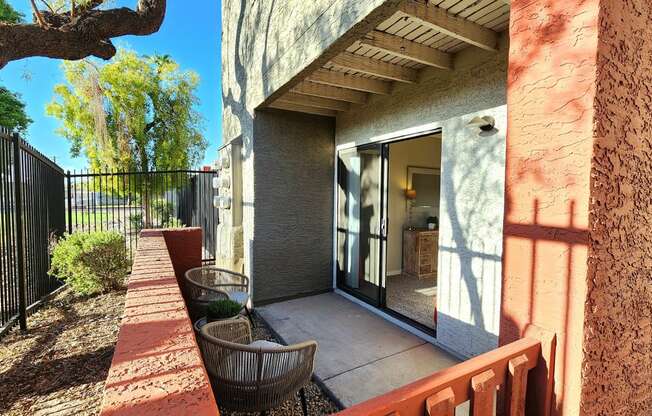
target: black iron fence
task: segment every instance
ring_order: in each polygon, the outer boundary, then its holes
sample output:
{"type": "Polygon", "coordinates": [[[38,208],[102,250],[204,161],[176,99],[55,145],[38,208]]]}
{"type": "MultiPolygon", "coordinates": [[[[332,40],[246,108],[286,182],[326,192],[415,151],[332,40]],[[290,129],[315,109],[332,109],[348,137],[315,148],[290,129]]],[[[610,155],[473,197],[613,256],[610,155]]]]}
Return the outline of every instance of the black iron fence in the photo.
{"type": "Polygon", "coordinates": [[[40,153],[18,136],[0,128],[0,337],[17,322],[25,330],[27,314],[62,285],[61,281],[47,274],[50,267],[50,243],[67,232],[116,231],[124,235],[127,252],[133,256],[140,230],[144,228],[169,228],[198,225],[203,231],[203,261],[213,261],[216,245],[215,233],[218,223],[217,210],[213,208],[212,202],[218,191],[211,186],[218,173],[211,171],[191,171],[187,170],[142,172],[65,172],[55,163],[40,153]]]}
{"type": "Polygon", "coordinates": [[[16,135],[0,130],[0,275],[0,333],[17,321],[25,329],[27,312],[38,304],[42,299],[60,286],[61,282],[47,274],[50,264],[49,243],[52,238],[62,235],[65,230],[64,192],[65,174],[62,169],[16,135]]]}
{"type": "Polygon", "coordinates": [[[133,256],[140,230],[144,228],[168,228],[188,226],[197,226],[203,229],[203,261],[213,261],[215,250],[215,232],[218,220],[217,211],[212,205],[213,197],[218,194],[211,184],[218,174],[213,171],[198,171],[177,170],[171,171],[137,172],[114,172],[92,173],[88,171],[68,173],[67,180],[66,216],[69,231],[100,231],[111,230],[119,232],[125,236],[128,253],[133,256]]]}

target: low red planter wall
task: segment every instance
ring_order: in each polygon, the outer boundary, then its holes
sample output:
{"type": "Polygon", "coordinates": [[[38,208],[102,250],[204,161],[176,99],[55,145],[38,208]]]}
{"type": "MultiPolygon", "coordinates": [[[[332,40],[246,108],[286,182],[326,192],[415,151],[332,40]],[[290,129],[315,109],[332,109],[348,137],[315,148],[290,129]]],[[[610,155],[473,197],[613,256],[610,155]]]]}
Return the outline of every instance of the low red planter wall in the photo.
{"type": "Polygon", "coordinates": [[[105,416],[124,415],[218,415],[218,410],[194,335],[193,330],[177,280],[188,268],[201,266],[201,228],[187,228],[176,230],[142,230],[129,281],[124,312],[112,363],[106,383],[101,414],[105,416]]]}

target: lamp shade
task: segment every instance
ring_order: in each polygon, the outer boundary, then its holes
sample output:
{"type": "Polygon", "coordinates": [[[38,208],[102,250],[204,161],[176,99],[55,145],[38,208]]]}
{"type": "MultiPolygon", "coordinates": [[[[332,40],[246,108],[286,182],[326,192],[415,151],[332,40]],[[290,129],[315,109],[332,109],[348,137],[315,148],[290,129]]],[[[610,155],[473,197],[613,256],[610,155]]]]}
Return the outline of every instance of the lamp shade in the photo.
{"type": "Polygon", "coordinates": [[[417,194],[415,189],[408,189],[405,191],[405,195],[407,199],[411,200],[416,199],[417,194]]]}

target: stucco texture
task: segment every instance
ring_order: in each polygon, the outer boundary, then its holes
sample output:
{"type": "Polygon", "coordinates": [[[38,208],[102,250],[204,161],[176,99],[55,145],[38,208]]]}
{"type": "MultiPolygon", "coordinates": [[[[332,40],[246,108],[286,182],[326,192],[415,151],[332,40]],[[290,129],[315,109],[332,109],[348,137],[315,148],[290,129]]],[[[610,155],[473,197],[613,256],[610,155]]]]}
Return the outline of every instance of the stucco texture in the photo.
{"type": "Polygon", "coordinates": [[[257,155],[254,168],[261,173],[254,176],[255,193],[254,204],[263,208],[256,211],[253,247],[253,272],[256,277],[253,284],[253,300],[258,304],[275,300],[332,289],[333,200],[334,152],[334,120],[324,117],[273,110],[260,110],[256,114],[254,151],[257,155]]]}
{"type": "Polygon", "coordinates": [[[373,96],[367,105],[339,115],[337,119],[336,139],[337,145],[344,146],[388,139],[408,131],[414,133],[424,129],[442,128],[442,191],[440,203],[440,228],[437,302],[438,306],[437,341],[444,347],[461,357],[473,356],[497,347],[500,304],[503,206],[504,200],[504,161],[506,121],[507,38],[502,34],[498,53],[491,53],[471,47],[457,54],[454,63],[455,71],[426,71],[418,85],[397,85],[391,96],[373,96]],[[497,133],[478,137],[479,129],[472,130],[465,125],[476,115],[493,115],[497,121],[497,133]]]}
{"type": "MultiPolygon", "coordinates": [[[[363,2],[352,0],[321,0],[306,2],[299,0],[278,1],[274,0],[247,1],[243,0],[225,0],[222,4],[222,20],[223,24],[222,51],[223,137],[225,143],[237,138],[242,140],[242,242],[244,261],[244,271],[255,282],[252,265],[255,216],[258,212],[254,203],[254,181],[256,175],[266,173],[256,171],[254,164],[255,157],[254,148],[255,137],[254,132],[255,109],[279,94],[289,86],[289,81],[324,63],[329,57],[340,51],[350,38],[358,38],[371,30],[394,11],[399,0],[376,0],[363,2]]],[[[223,230],[224,235],[234,234],[227,230],[223,230]]]]}
{"type": "Polygon", "coordinates": [[[557,343],[554,376],[553,414],[578,415],[580,402],[584,308],[586,297],[591,159],[593,143],[593,105],[595,95],[598,1],[537,0],[513,2],[510,17],[510,43],[508,93],[508,118],[509,128],[507,138],[506,206],[504,232],[502,316],[499,342],[503,344],[519,339],[531,324],[557,335],[557,343]]]}
{"type": "Polygon", "coordinates": [[[597,58],[597,92],[595,102],[595,142],[593,148],[590,216],[589,271],[584,323],[584,355],[581,411],[583,415],[652,415],[652,137],[650,131],[652,124],[652,6],[648,0],[606,0],[600,2],[599,29],[599,42],[597,58]]]}

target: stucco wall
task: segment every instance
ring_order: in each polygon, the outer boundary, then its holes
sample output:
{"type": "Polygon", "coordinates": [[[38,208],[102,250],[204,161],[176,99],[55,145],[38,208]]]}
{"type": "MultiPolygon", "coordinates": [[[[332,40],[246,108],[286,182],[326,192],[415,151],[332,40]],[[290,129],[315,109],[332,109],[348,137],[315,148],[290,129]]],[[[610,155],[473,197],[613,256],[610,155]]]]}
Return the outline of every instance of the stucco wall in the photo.
{"type": "Polygon", "coordinates": [[[619,1],[602,1],[598,26],[597,91],[595,103],[595,141],[593,149],[590,215],[589,271],[584,323],[584,356],[581,410],[583,415],[652,415],[652,192],[652,137],[650,133],[652,122],[652,38],[652,7],[649,0],[623,0],[619,1]]]}
{"type": "Polygon", "coordinates": [[[332,289],[333,200],[334,150],[334,121],[330,118],[273,110],[256,111],[254,151],[257,155],[254,168],[259,174],[254,176],[255,197],[253,203],[257,206],[253,237],[253,273],[256,277],[253,283],[253,298],[256,303],[267,302],[277,299],[332,289]]]}
{"type": "Polygon", "coordinates": [[[474,356],[496,348],[498,344],[500,313],[505,164],[506,106],[501,106],[447,120],[443,125],[442,167],[441,186],[437,305],[437,340],[450,349],[463,356],[474,356]],[[474,116],[493,116],[496,121],[496,130],[482,133],[478,128],[469,128],[467,124],[474,116]]]}
{"type": "MultiPolygon", "coordinates": [[[[392,14],[398,4],[399,0],[374,0],[361,2],[354,0],[319,0],[308,2],[297,0],[278,1],[274,0],[224,0],[222,4],[222,83],[223,105],[223,141],[228,142],[239,137],[242,142],[242,239],[230,239],[243,245],[244,270],[254,281],[257,277],[252,275],[253,231],[257,212],[254,202],[254,176],[260,174],[254,170],[254,117],[254,110],[273,95],[279,95],[291,79],[322,65],[328,58],[341,50],[343,45],[348,45],[349,39],[360,37],[392,14]]],[[[240,264],[235,258],[229,263],[240,264]]],[[[225,236],[230,234],[229,230],[224,230],[225,236]]]]}
{"type": "Polygon", "coordinates": [[[417,85],[397,85],[392,95],[385,97],[375,97],[366,105],[337,117],[336,142],[342,146],[384,139],[406,130],[416,131],[422,128],[442,128],[442,196],[440,204],[440,251],[438,285],[438,319],[437,338],[442,345],[462,356],[471,356],[496,348],[498,333],[502,242],[504,159],[504,142],[506,126],[507,39],[502,35],[499,53],[489,53],[472,47],[458,54],[455,60],[455,71],[437,71],[417,85]],[[465,126],[475,114],[496,116],[498,133],[484,137],[477,136],[477,131],[465,126]]]}
{"type": "MultiPolygon", "coordinates": [[[[586,296],[591,157],[593,149],[593,106],[595,94],[597,43],[597,20],[600,0],[569,2],[565,0],[514,1],[510,17],[510,67],[508,84],[509,128],[507,140],[506,209],[504,231],[502,320],[499,343],[504,344],[520,338],[531,325],[556,334],[557,340],[554,374],[553,415],[580,415],[583,321],[586,296]]],[[[600,401],[610,393],[604,390],[600,401]]]]}

